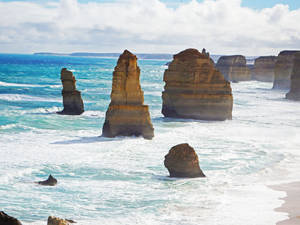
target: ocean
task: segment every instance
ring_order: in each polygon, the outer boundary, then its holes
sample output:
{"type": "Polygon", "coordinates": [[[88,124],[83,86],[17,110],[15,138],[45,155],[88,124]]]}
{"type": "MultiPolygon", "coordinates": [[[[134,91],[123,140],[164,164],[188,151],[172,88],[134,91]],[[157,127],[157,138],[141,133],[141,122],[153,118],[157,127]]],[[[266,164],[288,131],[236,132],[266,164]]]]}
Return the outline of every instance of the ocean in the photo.
{"type": "Polygon", "coordinates": [[[254,81],[236,83],[232,83],[234,102],[232,120],[214,122],[164,118],[161,112],[162,103],[161,94],[164,85],[163,74],[167,60],[139,60],[141,85],[145,96],[145,104],[149,105],[151,118],[155,131],[153,140],[145,140],[140,137],[119,137],[111,139],[101,137],[102,128],[110,98],[113,71],[118,58],[104,58],[34,55],[0,54],[0,209],[22,221],[26,225],[45,225],[49,215],[76,220],[78,225],[113,224],[170,224],[190,225],[194,224],[209,225],[272,225],[288,216],[284,213],[275,212],[274,209],[282,204],[285,193],[272,190],[269,185],[299,180],[300,147],[300,103],[291,101],[285,99],[285,91],[271,90],[273,84],[254,81]],[[164,157],[171,147],[181,143],[189,143],[196,151],[199,157],[200,166],[208,178],[180,179],[168,178],[168,172],[163,163],[164,157]],[[55,112],[62,110],[60,71],[63,66],[74,72],[77,82],[77,89],[81,92],[86,111],[80,116],[59,115],[55,112]],[[53,187],[39,186],[33,182],[47,179],[49,173],[58,179],[58,185],[53,187]]]}

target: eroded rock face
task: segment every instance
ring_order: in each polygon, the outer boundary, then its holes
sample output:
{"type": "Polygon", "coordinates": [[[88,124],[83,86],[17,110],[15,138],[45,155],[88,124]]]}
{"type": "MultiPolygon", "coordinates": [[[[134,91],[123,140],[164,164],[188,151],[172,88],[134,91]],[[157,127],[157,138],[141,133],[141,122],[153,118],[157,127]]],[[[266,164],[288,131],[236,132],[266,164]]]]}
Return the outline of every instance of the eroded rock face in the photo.
{"type": "Polygon", "coordinates": [[[61,219],[57,217],[51,216],[48,217],[47,225],[70,225],[70,224],[67,220],[61,219]]]}
{"type": "Polygon", "coordinates": [[[186,118],[205,120],[224,120],[232,118],[232,110],[233,100],[231,92],[231,87],[229,82],[225,80],[223,75],[217,70],[214,67],[213,61],[210,59],[209,54],[204,51],[201,53],[195,49],[187,49],[173,56],[173,60],[164,74],[165,87],[162,96],[163,101],[162,112],[165,117],[186,118]]]}
{"type": "Polygon", "coordinates": [[[113,73],[113,80],[111,96],[111,102],[107,111],[104,126],[103,124],[102,135],[106,137],[125,136],[142,136],[147,139],[152,139],[154,135],[154,130],[151,121],[148,106],[143,104],[144,102],[144,96],[140,84],[140,70],[137,64],[137,57],[126,49],[119,58],[113,73]]]}
{"type": "Polygon", "coordinates": [[[22,225],[20,221],[15,218],[8,215],[6,213],[2,211],[0,211],[0,224],[3,225],[22,225]]]}
{"type": "Polygon", "coordinates": [[[290,91],[287,93],[286,98],[291,100],[300,101],[300,52],[298,53],[296,53],[294,57],[293,68],[291,75],[291,84],[290,91]]]}
{"type": "Polygon", "coordinates": [[[63,111],[57,113],[59,114],[72,115],[79,115],[83,113],[84,111],[84,106],[80,91],[76,90],[76,82],[75,77],[74,77],[72,72],[67,70],[68,69],[64,68],[61,71],[61,79],[63,87],[62,93],[63,99],[63,104],[64,108],[63,111]]]}
{"type": "Polygon", "coordinates": [[[298,51],[283,51],[279,53],[275,66],[275,74],[273,86],[273,89],[278,89],[289,90],[290,88],[291,79],[291,75],[293,68],[294,57],[295,53],[300,52],[298,51]]]}
{"type": "Polygon", "coordinates": [[[216,66],[219,71],[223,74],[226,80],[236,82],[243,81],[247,81],[251,80],[251,76],[250,71],[246,64],[246,60],[245,56],[239,55],[234,55],[230,56],[223,56],[219,58],[217,63],[216,66]]]}
{"type": "Polygon", "coordinates": [[[276,56],[262,56],[255,59],[254,67],[251,72],[251,76],[252,80],[255,80],[265,82],[273,82],[274,80],[274,73],[276,60],[276,56]]]}
{"type": "Polygon", "coordinates": [[[165,157],[164,164],[165,166],[168,170],[170,174],[170,177],[187,177],[191,178],[198,177],[206,177],[200,168],[199,164],[198,157],[194,149],[186,143],[183,144],[180,144],[173,147],[171,149],[167,155],[165,157]]]}

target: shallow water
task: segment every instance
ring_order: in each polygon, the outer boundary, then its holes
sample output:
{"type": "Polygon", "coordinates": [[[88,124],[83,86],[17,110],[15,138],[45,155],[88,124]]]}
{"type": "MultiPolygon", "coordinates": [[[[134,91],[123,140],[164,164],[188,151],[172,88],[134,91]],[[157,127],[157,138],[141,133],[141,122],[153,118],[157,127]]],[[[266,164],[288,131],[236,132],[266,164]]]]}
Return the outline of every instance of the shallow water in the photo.
{"type": "Polygon", "coordinates": [[[150,141],[134,137],[109,139],[100,137],[111,89],[112,72],[117,59],[89,58],[54,56],[20,55],[0,55],[0,209],[18,218],[25,224],[46,225],[47,216],[52,215],[72,219],[81,224],[168,224],[237,225],[268,225],[285,218],[285,214],[274,212],[273,208],[278,207],[282,202],[277,198],[285,194],[271,190],[266,185],[299,179],[300,145],[300,103],[284,100],[285,92],[271,90],[272,84],[268,83],[250,82],[236,83],[232,84],[234,98],[233,119],[221,122],[212,122],[163,118],[161,112],[161,93],[164,84],[162,79],[166,61],[142,60],[138,62],[141,69],[141,83],[145,96],[145,104],[149,105],[156,136],[150,141]],[[164,157],[173,145],[188,142],[198,153],[201,168],[208,178],[186,179],[176,179],[168,178],[168,173],[163,164],[164,157]],[[66,67],[74,72],[77,80],[77,89],[81,91],[86,110],[81,116],[64,116],[54,113],[62,109],[61,87],[59,75],[61,67],[66,67]],[[46,179],[50,173],[58,179],[58,185],[54,187],[42,187],[33,182],[46,179]]]}

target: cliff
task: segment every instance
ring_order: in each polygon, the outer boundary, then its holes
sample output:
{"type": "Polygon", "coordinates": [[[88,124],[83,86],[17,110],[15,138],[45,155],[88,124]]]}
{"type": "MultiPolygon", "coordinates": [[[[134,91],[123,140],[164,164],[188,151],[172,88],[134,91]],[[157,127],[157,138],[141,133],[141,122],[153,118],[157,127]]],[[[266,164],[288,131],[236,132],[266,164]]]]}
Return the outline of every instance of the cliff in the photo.
{"type": "Polygon", "coordinates": [[[290,88],[290,86],[291,80],[290,80],[293,67],[294,57],[295,53],[299,52],[300,51],[283,51],[279,53],[275,66],[275,76],[274,78],[273,89],[282,89],[289,90],[290,88]]]}
{"type": "Polygon", "coordinates": [[[240,55],[233,55],[231,56],[223,56],[219,58],[217,63],[216,66],[219,71],[223,74],[226,80],[231,81],[237,82],[240,81],[247,81],[251,80],[251,76],[250,71],[246,64],[246,59],[244,56],[240,55]]]}
{"type": "Polygon", "coordinates": [[[291,75],[291,84],[290,91],[287,93],[286,98],[292,100],[300,101],[300,52],[299,52],[295,54],[294,58],[293,67],[291,75]]]}
{"type": "Polygon", "coordinates": [[[165,70],[164,77],[165,84],[162,96],[163,101],[162,112],[165,117],[169,117],[188,118],[204,120],[224,120],[232,118],[232,112],[233,98],[231,92],[231,87],[229,82],[225,80],[223,75],[219,71],[214,68],[214,65],[208,54],[204,50],[201,54],[197,49],[187,49],[173,56],[173,60],[169,65],[167,70],[165,70]]]}
{"type": "Polygon", "coordinates": [[[151,121],[148,106],[143,104],[144,102],[144,96],[140,84],[140,70],[137,64],[137,57],[133,54],[126,50],[120,56],[113,73],[113,79],[111,97],[111,102],[106,113],[106,117],[101,134],[106,137],[125,136],[142,136],[147,139],[151,139],[154,135],[153,130],[154,130],[151,121]]]}
{"type": "Polygon", "coordinates": [[[276,60],[276,56],[262,56],[255,59],[254,67],[251,71],[251,76],[252,80],[255,80],[265,82],[273,82],[274,80],[274,72],[276,60]]]}
{"type": "Polygon", "coordinates": [[[68,69],[64,68],[61,71],[61,79],[63,87],[62,93],[63,99],[63,104],[64,108],[63,111],[57,113],[59,114],[72,115],[79,115],[83,113],[84,111],[84,107],[80,91],[76,90],[76,82],[75,77],[74,77],[72,72],[67,70],[68,69]]]}

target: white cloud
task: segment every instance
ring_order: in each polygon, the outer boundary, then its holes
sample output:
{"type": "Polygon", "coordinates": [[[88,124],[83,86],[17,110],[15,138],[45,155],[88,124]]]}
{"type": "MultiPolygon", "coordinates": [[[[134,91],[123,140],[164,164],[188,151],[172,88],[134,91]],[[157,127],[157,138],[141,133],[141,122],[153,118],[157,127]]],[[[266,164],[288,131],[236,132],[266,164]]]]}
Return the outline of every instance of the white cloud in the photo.
{"type": "Polygon", "coordinates": [[[122,0],[112,3],[99,3],[91,2],[83,4],[79,3],[75,0],[62,0],[58,2],[50,2],[42,4],[30,2],[0,2],[0,52],[28,52],[41,51],[64,52],[86,51],[95,52],[120,52],[126,48],[136,52],[170,52],[174,53],[189,47],[194,47],[200,49],[204,47],[214,54],[238,54],[253,55],[276,54],[283,49],[293,49],[300,48],[300,31],[299,27],[300,15],[300,9],[292,11],[285,5],[280,4],[268,9],[257,10],[241,7],[241,0],[205,0],[200,3],[194,0],[186,4],[182,4],[175,8],[169,8],[163,3],[158,0],[122,0]]]}

